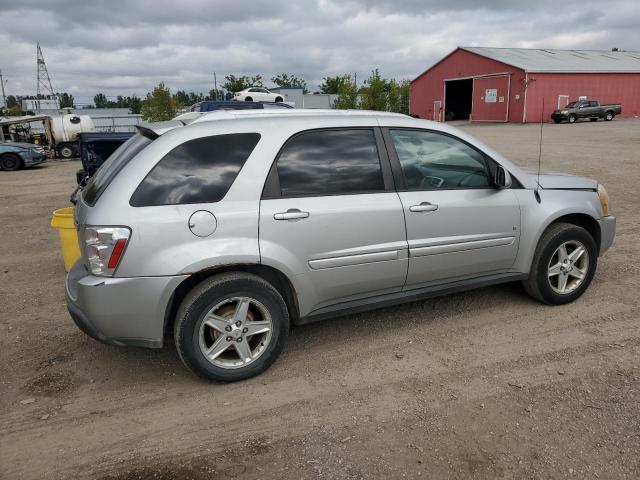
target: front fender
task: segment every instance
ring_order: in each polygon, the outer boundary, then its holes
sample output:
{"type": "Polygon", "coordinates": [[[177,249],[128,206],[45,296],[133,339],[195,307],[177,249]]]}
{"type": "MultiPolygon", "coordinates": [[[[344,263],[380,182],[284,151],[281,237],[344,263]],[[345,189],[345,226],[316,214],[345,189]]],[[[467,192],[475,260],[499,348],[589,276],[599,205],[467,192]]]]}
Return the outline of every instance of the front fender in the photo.
{"type": "Polygon", "coordinates": [[[536,201],[533,190],[524,190],[513,190],[518,197],[521,207],[521,237],[518,255],[513,267],[517,272],[529,273],[536,248],[544,232],[551,224],[568,215],[585,215],[599,225],[598,220],[602,218],[602,209],[596,192],[588,190],[539,190],[540,204],[536,201]]]}

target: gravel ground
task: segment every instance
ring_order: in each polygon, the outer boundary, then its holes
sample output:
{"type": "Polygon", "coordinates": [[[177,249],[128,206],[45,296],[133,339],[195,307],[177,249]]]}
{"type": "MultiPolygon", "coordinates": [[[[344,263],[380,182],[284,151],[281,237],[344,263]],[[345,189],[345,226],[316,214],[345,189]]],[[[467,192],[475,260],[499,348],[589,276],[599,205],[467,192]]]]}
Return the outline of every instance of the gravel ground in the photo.
{"type": "MultiPolygon", "coordinates": [[[[277,478],[286,479],[409,478],[521,478],[640,479],[640,355],[639,290],[640,119],[570,125],[544,125],[543,168],[595,177],[607,186],[619,224],[615,245],[601,260],[591,288],[573,305],[546,307],[528,298],[517,284],[503,285],[331,320],[293,330],[285,354],[267,373],[246,382],[226,385],[207,384],[184,371],[171,344],[162,350],[122,349],[103,345],[83,335],[68,317],[64,303],[64,274],[55,232],[49,225],[51,210],[67,205],[78,163],[57,162],[22,172],[0,172],[2,247],[0,258],[0,479],[72,478],[133,479],[277,478]]],[[[536,166],[539,128],[535,125],[463,125],[467,130],[522,165],[536,166]]]]}

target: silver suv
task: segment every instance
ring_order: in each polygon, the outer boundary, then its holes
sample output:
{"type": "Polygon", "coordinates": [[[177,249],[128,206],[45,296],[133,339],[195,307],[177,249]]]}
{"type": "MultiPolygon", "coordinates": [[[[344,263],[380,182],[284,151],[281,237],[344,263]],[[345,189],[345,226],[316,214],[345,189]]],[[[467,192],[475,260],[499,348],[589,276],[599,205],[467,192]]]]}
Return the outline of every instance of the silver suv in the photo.
{"type": "Polygon", "coordinates": [[[502,282],[522,281],[529,295],[547,304],[564,304],[575,300],[589,287],[599,256],[612,245],[616,219],[610,215],[606,191],[593,180],[567,175],[528,173],[467,134],[446,125],[390,113],[292,110],[197,113],[177,121],[143,128],[108,159],[81,193],[75,212],[82,257],[68,274],[66,289],[68,308],[79,328],[94,338],[113,345],[160,347],[171,332],[180,356],[187,368],[207,379],[232,382],[259,374],[271,365],[283,349],[289,327],[331,317],[502,282]]]}

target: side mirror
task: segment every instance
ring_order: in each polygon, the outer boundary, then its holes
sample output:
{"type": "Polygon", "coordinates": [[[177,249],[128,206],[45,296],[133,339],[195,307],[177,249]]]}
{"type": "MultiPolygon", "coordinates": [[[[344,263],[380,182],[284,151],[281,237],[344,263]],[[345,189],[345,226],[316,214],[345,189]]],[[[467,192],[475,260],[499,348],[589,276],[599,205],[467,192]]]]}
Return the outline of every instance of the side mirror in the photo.
{"type": "Polygon", "coordinates": [[[510,175],[508,171],[502,167],[503,166],[498,165],[496,171],[494,181],[495,186],[499,189],[506,189],[510,188],[512,184],[512,180],[510,175]]]}

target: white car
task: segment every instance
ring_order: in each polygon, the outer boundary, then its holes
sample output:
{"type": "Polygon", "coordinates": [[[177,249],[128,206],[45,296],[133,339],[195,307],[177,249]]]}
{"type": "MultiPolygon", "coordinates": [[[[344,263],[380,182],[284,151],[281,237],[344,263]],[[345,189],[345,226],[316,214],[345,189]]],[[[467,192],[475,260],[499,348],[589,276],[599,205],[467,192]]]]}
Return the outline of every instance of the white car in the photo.
{"type": "Polygon", "coordinates": [[[283,102],[283,96],[278,93],[271,93],[268,89],[261,87],[251,87],[238,92],[235,91],[233,100],[239,101],[274,102],[283,102]]]}

